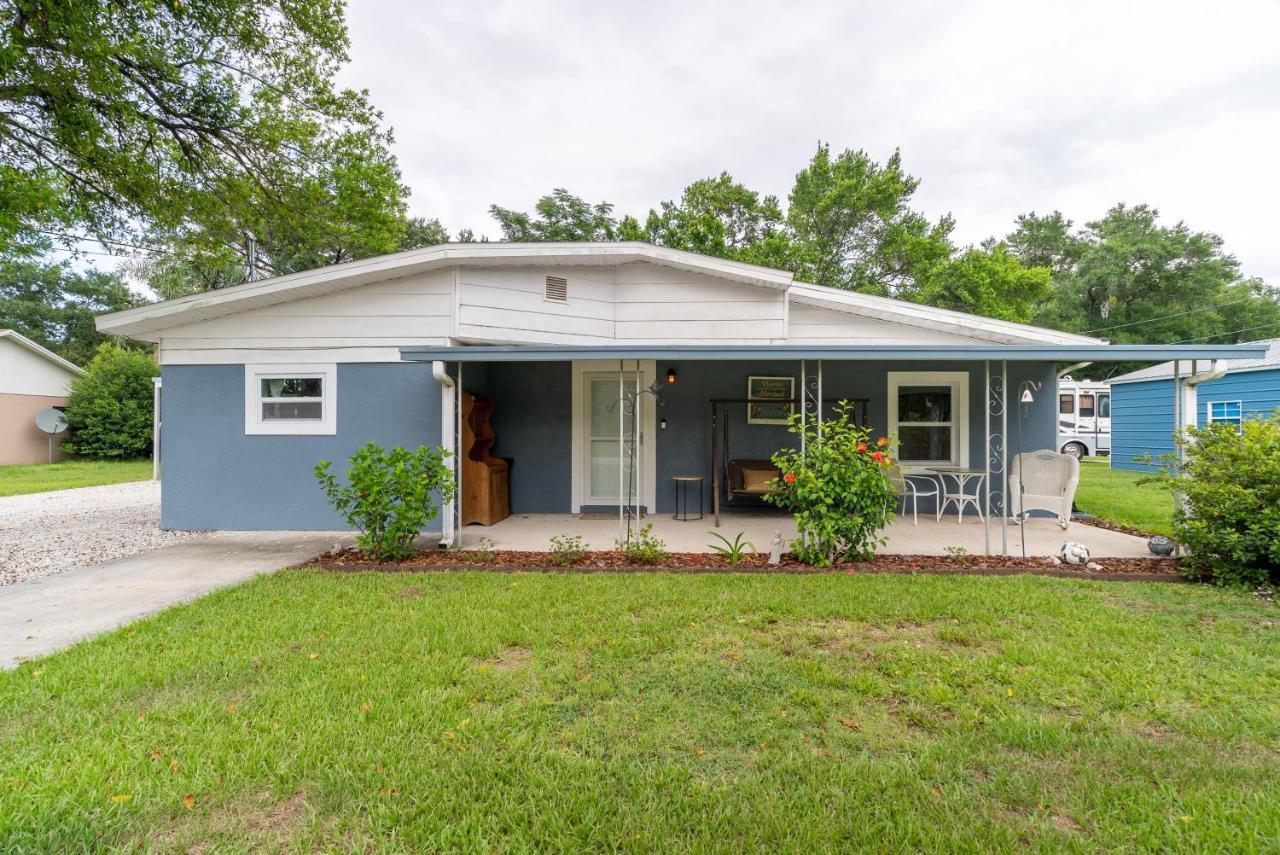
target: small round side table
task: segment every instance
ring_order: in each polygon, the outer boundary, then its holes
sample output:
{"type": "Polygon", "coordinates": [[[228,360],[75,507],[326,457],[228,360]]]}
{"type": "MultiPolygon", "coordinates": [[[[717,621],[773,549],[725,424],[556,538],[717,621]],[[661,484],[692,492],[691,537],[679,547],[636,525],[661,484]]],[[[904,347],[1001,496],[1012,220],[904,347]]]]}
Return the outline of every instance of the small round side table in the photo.
{"type": "Polygon", "coordinates": [[[675,507],[677,512],[673,515],[673,519],[681,521],[699,520],[703,519],[703,486],[704,480],[702,476],[690,475],[680,475],[673,478],[675,483],[676,499],[675,507]],[[696,482],[699,488],[697,509],[698,513],[696,517],[691,517],[688,513],[688,496],[690,484],[696,482]],[[683,513],[680,513],[682,493],[683,495],[683,513]]]}

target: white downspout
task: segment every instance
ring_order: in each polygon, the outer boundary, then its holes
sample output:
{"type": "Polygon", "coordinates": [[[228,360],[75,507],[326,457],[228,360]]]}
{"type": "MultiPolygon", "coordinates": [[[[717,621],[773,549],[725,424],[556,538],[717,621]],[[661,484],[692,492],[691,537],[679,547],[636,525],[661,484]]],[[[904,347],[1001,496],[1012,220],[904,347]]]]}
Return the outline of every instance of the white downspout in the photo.
{"type": "Polygon", "coordinates": [[[1197,374],[1195,361],[1193,361],[1192,373],[1183,381],[1182,422],[1178,428],[1195,426],[1197,422],[1198,405],[1197,400],[1197,385],[1219,379],[1225,376],[1228,370],[1227,366],[1219,367],[1219,360],[1212,360],[1209,371],[1197,374]]]}
{"type": "MultiPolygon", "coordinates": [[[[432,375],[441,387],[441,446],[449,453],[448,465],[453,474],[454,483],[457,484],[458,469],[455,424],[455,384],[453,379],[448,375],[444,361],[432,361],[432,375]]],[[[448,548],[452,546],[455,538],[454,525],[454,500],[442,504],[440,517],[442,528],[440,548],[448,548]]]]}

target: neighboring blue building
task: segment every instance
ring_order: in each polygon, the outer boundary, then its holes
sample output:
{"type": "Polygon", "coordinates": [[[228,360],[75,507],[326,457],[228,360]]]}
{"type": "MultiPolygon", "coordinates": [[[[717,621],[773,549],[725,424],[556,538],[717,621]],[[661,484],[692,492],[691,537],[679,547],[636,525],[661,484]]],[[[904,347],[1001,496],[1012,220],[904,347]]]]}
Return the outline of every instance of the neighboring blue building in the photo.
{"type": "MultiPolygon", "coordinates": [[[[1134,461],[1149,452],[1153,458],[1173,451],[1174,418],[1173,363],[1168,362],[1112,379],[1112,468],[1152,471],[1156,466],[1134,461]]],[[[1224,360],[1217,366],[1228,370],[1222,378],[1205,382],[1194,388],[1196,394],[1184,396],[1188,401],[1184,424],[1193,424],[1201,428],[1213,420],[1238,423],[1245,419],[1268,415],[1280,407],[1280,338],[1262,342],[1269,346],[1266,357],[1253,360],[1224,360]]],[[[1191,363],[1184,360],[1180,365],[1180,375],[1185,378],[1190,375],[1191,363]]],[[[1199,366],[1202,374],[1206,367],[1202,361],[1199,366]]]]}

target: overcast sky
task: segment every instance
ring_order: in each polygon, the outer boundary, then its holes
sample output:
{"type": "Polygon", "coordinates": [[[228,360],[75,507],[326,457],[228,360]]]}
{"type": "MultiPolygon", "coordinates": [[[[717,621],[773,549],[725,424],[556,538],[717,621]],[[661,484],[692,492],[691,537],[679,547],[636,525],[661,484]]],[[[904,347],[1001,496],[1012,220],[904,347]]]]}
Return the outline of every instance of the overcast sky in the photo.
{"type": "Polygon", "coordinates": [[[1280,2],[1129,3],[797,2],[434,2],[349,0],[352,61],[342,75],[343,84],[367,89],[396,132],[396,153],[412,193],[411,212],[497,237],[489,204],[526,209],[554,186],[640,216],[696,179],[726,171],[755,190],[784,196],[821,139],[836,149],[863,148],[879,161],[901,147],[906,168],[922,181],[915,203],[930,216],[953,213],[960,244],[1007,233],[1018,212],[1060,210],[1079,223],[1097,217],[1116,201],[1151,203],[1167,218],[1221,234],[1246,271],[1280,285],[1280,230],[1275,213],[1280,179],[1280,2]]]}

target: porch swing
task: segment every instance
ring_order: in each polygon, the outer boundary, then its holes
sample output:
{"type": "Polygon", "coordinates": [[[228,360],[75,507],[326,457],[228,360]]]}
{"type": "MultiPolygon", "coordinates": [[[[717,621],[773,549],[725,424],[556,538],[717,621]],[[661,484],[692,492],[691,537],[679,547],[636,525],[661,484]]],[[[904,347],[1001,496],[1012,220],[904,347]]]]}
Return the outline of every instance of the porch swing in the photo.
{"type": "MultiPolygon", "coordinates": [[[[725,407],[740,405],[747,407],[754,404],[778,405],[779,399],[744,398],[726,399],[712,398],[711,403],[711,443],[712,503],[715,528],[720,526],[721,501],[732,504],[737,500],[760,500],[769,492],[772,480],[778,476],[778,469],[770,459],[733,458],[730,451],[730,423],[728,418],[723,418],[725,407]]],[[[830,405],[844,400],[853,406],[854,419],[861,428],[868,424],[869,399],[840,399],[824,399],[818,415],[830,405]]],[[[790,401],[792,408],[801,407],[801,401],[790,401]]]]}

